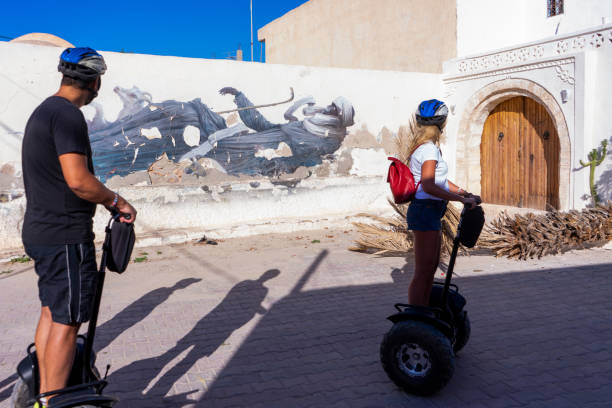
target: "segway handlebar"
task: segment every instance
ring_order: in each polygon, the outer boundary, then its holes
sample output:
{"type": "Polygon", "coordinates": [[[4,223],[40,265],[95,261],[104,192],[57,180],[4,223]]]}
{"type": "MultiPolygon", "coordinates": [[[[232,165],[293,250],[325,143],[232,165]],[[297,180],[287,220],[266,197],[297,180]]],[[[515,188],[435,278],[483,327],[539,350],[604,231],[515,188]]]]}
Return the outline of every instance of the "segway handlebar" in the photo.
{"type": "MultiPolygon", "coordinates": [[[[482,199],[481,198],[470,193],[468,197],[476,197],[476,202],[475,206],[477,206],[481,204],[482,203],[482,199]]],[[[463,206],[462,214],[462,216],[464,212],[472,207],[467,204],[463,204],[464,208],[463,206]]]]}
{"type": "Polygon", "coordinates": [[[113,209],[114,210],[110,210],[112,218],[116,221],[118,221],[121,216],[127,220],[129,220],[131,219],[131,215],[127,213],[122,213],[113,209]]]}

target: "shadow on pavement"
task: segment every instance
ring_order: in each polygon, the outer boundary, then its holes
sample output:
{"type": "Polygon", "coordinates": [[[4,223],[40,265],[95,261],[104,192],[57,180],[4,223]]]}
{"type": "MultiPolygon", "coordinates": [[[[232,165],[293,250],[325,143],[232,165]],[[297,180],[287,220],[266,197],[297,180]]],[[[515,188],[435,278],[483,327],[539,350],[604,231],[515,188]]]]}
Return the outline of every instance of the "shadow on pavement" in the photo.
{"type": "Polygon", "coordinates": [[[121,395],[121,400],[125,403],[137,400],[144,401],[146,406],[181,406],[188,401],[189,392],[164,398],[175,382],[188,372],[199,359],[213,354],[229,337],[232,333],[250,321],[257,314],[264,314],[268,311],[261,305],[270,290],[263,284],[281,274],[278,269],[271,269],[262,274],[258,280],[244,280],[233,286],[221,302],[195,325],[190,332],[177,341],[176,345],[159,356],[136,361],[112,373],[110,377],[108,392],[112,395],[121,395]],[[162,374],[164,367],[183,353],[187,353],[171,368],[162,374]]]}
{"type": "Polygon", "coordinates": [[[110,344],[122,333],[146,318],[155,308],[163,303],[177,290],[184,289],[193,284],[201,281],[201,279],[191,278],[187,278],[179,281],[170,287],[164,287],[155,289],[149,292],[129,305],[103,324],[97,327],[96,331],[95,346],[95,350],[101,350],[105,348],[110,344]]]}
{"type": "Polygon", "coordinates": [[[6,400],[10,397],[12,390],[14,382],[17,380],[17,374],[13,374],[3,380],[0,381],[0,402],[6,400]]]}
{"type": "Polygon", "coordinates": [[[393,303],[404,300],[411,269],[408,265],[392,272],[394,283],[301,290],[308,273],[290,295],[277,302],[259,323],[195,406],[200,407],[248,406],[253,407],[392,407],[458,407],[477,402],[485,406],[519,406],[535,400],[552,400],[560,396],[576,400],[576,406],[590,406],[584,392],[585,386],[595,388],[588,397],[605,403],[612,392],[612,385],[605,379],[612,361],[608,350],[612,347],[612,299],[609,295],[612,263],[583,267],[545,269],[505,274],[457,277],[455,281],[467,298],[472,325],[472,339],[458,357],[455,376],[441,393],[427,400],[408,395],[397,389],[388,379],[379,362],[379,346],[383,335],[392,325],[385,318],[393,312],[393,303]]]}

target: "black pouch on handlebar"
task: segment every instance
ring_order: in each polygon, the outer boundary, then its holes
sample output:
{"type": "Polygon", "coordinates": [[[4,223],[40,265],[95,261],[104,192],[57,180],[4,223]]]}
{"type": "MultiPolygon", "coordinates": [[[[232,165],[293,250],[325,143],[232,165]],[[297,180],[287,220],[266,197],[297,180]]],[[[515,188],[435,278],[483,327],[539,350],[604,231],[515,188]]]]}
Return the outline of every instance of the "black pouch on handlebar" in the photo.
{"type": "Polygon", "coordinates": [[[135,235],[133,223],[124,223],[114,219],[111,219],[107,228],[107,234],[110,234],[110,239],[108,239],[107,257],[106,264],[107,268],[113,272],[122,273],[125,271],[130,260],[135,241],[135,235]]]}
{"type": "Polygon", "coordinates": [[[485,222],[484,212],[481,206],[476,206],[470,209],[466,208],[464,213],[462,216],[459,233],[459,239],[461,244],[468,248],[474,247],[479,237],[485,222]]]}

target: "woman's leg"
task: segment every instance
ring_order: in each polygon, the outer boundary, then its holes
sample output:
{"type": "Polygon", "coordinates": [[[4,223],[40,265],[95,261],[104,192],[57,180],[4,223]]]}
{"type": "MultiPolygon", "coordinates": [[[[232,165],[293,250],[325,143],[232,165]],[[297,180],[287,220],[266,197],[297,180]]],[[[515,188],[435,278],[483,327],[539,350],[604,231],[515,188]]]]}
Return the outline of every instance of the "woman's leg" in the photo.
{"type": "Polygon", "coordinates": [[[415,270],[408,292],[410,304],[415,305],[427,306],[429,303],[429,298],[434,277],[439,261],[441,237],[440,236],[440,231],[414,231],[415,270]]]}
{"type": "Polygon", "coordinates": [[[432,278],[432,280],[439,265],[440,260],[441,248],[442,236],[442,232],[438,231],[436,247],[437,248],[437,252],[435,260],[435,265],[433,269],[432,278]]]}

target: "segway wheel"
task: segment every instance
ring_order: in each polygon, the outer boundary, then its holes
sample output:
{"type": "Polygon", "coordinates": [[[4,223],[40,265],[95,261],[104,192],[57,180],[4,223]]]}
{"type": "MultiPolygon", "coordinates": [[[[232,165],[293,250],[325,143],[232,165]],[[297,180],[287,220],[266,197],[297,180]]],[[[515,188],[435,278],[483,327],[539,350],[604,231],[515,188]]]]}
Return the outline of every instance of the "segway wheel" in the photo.
{"type": "Polygon", "coordinates": [[[445,386],[453,375],[455,367],[453,350],[450,341],[442,332],[430,325],[419,321],[403,321],[395,324],[385,336],[381,344],[380,355],[383,368],[391,380],[399,387],[412,394],[424,396],[433,394],[445,386]]]}
{"type": "Polygon", "coordinates": [[[462,311],[460,315],[460,319],[457,323],[457,331],[455,343],[453,347],[455,353],[458,353],[467,343],[470,337],[471,331],[471,326],[469,318],[466,311],[462,311]]]}
{"type": "Polygon", "coordinates": [[[32,400],[30,396],[30,391],[26,383],[19,377],[14,385],[10,399],[10,408],[29,408],[33,407],[35,401],[32,400]]]}

